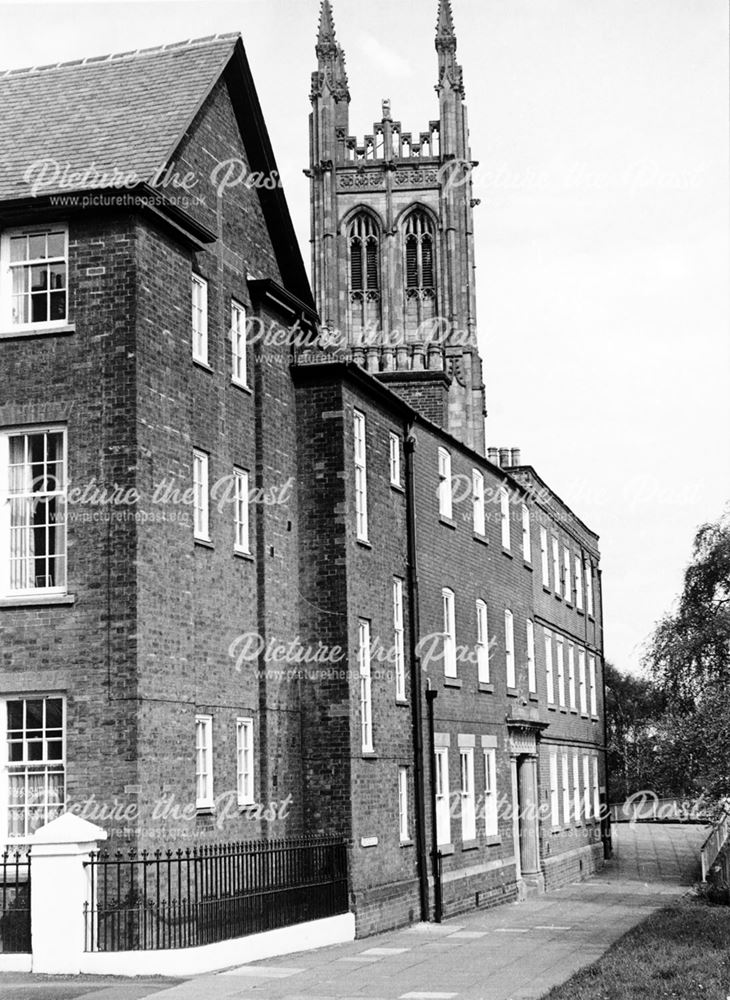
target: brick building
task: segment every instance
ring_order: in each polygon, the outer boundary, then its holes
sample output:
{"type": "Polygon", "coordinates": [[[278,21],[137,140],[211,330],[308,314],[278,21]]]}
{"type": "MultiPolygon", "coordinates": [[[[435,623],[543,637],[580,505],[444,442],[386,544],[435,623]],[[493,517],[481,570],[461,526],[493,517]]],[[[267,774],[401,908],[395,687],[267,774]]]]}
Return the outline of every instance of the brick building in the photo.
{"type": "Polygon", "coordinates": [[[315,301],[310,290],[241,40],[228,36],[0,75],[4,168],[0,178],[0,730],[0,837],[18,845],[59,810],[72,809],[107,828],[114,844],[139,848],[335,832],[350,840],[350,894],[360,934],[507,899],[593,871],[603,855],[597,805],[604,786],[601,586],[597,538],[514,450],[484,449],[482,368],[476,345],[470,181],[448,185],[439,167],[470,156],[450,5],[440,4],[437,37],[441,112],[416,143],[385,113],[362,148],[347,136],[347,85],[328,0],[323,1],[313,93],[312,179],[315,301]]]}

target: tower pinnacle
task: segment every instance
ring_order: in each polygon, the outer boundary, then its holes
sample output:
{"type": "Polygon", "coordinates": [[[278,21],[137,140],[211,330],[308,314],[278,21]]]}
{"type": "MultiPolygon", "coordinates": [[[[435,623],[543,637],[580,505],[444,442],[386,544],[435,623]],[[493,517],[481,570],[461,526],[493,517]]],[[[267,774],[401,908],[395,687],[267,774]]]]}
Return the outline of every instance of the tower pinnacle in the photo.
{"type": "Polygon", "coordinates": [[[450,0],[439,0],[437,27],[436,36],[436,49],[456,49],[456,38],[450,0]]]}
{"type": "Polygon", "coordinates": [[[343,54],[335,33],[331,0],[320,0],[316,71],[312,76],[309,170],[312,213],[312,278],[323,327],[340,335],[352,359],[470,447],[484,453],[484,384],[477,342],[471,161],[461,68],[458,63],[451,0],[439,0],[436,33],[439,117],[419,133],[407,132],[394,117],[389,98],[382,101],[380,118],[361,140],[349,133],[349,92],[343,54]]]}
{"type": "Polygon", "coordinates": [[[317,45],[317,55],[330,53],[336,49],[336,41],[333,15],[330,0],[322,0],[317,45]]]}

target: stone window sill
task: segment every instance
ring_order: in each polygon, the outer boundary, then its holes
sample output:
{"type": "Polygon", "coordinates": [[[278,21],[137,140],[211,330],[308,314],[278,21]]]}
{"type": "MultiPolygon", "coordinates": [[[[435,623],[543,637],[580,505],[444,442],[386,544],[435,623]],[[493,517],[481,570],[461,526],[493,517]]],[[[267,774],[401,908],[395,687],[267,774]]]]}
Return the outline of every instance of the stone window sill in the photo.
{"type": "Polygon", "coordinates": [[[410,840],[405,840],[400,842],[400,847],[403,848],[409,848],[414,846],[414,842],[413,841],[409,839],[410,840]]]}
{"type": "Polygon", "coordinates": [[[492,683],[484,682],[479,682],[478,688],[479,692],[494,694],[494,686],[492,683]]]}
{"type": "Polygon", "coordinates": [[[461,848],[462,852],[477,850],[479,847],[479,841],[476,839],[471,839],[473,840],[464,841],[461,848]]]}
{"type": "Polygon", "coordinates": [[[57,326],[39,327],[28,327],[15,329],[11,328],[0,331],[0,339],[24,338],[29,337],[60,335],[66,335],[75,333],[75,324],[61,324],[57,326]]]}
{"type": "Polygon", "coordinates": [[[446,844],[438,845],[437,849],[439,854],[443,857],[452,855],[456,852],[453,843],[446,844]]]}
{"type": "Polygon", "coordinates": [[[473,535],[473,539],[483,545],[489,546],[489,542],[487,536],[475,532],[473,535]]]}
{"type": "Polygon", "coordinates": [[[458,678],[450,677],[444,677],[443,683],[445,687],[460,688],[462,687],[462,679],[458,678]]]}
{"type": "Polygon", "coordinates": [[[356,538],[356,544],[364,549],[372,550],[373,547],[371,542],[366,539],[356,538]]]}
{"type": "Polygon", "coordinates": [[[497,835],[488,835],[486,839],[486,843],[488,847],[496,846],[501,845],[502,841],[501,836],[497,835]]]}
{"type": "Polygon", "coordinates": [[[508,697],[514,698],[518,697],[519,693],[518,689],[510,687],[506,688],[506,693],[508,697]]]}
{"type": "Polygon", "coordinates": [[[536,692],[530,692],[528,696],[529,700],[529,701],[537,703],[539,700],[539,698],[536,692]]]}
{"type": "Polygon", "coordinates": [[[204,539],[199,537],[195,537],[194,542],[195,546],[197,546],[213,550],[215,546],[210,539],[204,539]]]}
{"type": "Polygon", "coordinates": [[[75,595],[63,594],[40,594],[36,595],[28,595],[13,597],[6,597],[0,598],[0,608],[13,608],[58,605],[73,605],[76,599],[75,595]]]}
{"type": "Polygon", "coordinates": [[[193,364],[197,367],[211,374],[213,373],[213,369],[208,363],[198,359],[193,358],[193,364]]]}
{"type": "Polygon", "coordinates": [[[504,547],[502,547],[502,554],[510,559],[514,559],[514,554],[508,549],[504,547]]]}
{"type": "Polygon", "coordinates": [[[255,560],[252,553],[234,549],[233,554],[235,558],[254,563],[255,560]]]}
{"type": "Polygon", "coordinates": [[[439,515],[439,523],[453,530],[455,530],[457,526],[455,521],[451,518],[448,518],[443,515],[439,515]]]}
{"type": "Polygon", "coordinates": [[[250,396],[253,395],[253,388],[247,384],[231,379],[231,385],[245,393],[250,396]]]}
{"type": "Polygon", "coordinates": [[[398,493],[403,495],[405,494],[405,490],[402,484],[398,483],[390,482],[390,486],[391,490],[398,493]]]}

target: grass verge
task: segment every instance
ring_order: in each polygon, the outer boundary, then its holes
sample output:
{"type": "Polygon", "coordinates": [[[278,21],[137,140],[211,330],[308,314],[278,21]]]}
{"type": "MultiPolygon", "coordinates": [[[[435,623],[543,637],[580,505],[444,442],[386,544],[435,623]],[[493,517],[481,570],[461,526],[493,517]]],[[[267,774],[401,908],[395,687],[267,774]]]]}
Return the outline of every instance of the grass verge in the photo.
{"type": "Polygon", "coordinates": [[[708,1000],[730,1000],[730,907],[713,905],[702,899],[687,897],[653,914],[615,943],[598,962],[582,970],[565,983],[546,994],[543,1000],[708,1000]]]}

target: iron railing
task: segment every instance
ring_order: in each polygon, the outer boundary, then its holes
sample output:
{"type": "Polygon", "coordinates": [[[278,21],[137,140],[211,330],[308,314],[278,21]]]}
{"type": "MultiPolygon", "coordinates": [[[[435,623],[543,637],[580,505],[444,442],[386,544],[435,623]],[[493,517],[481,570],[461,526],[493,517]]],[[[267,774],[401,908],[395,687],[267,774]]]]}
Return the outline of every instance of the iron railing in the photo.
{"type": "Polygon", "coordinates": [[[709,835],[703,844],[700,852],[702,872],[702,882],[706,882],[708,873],[715,862],[723,847],[730,836],[730,812],[726,807],[722,814],[713,827],[709,835]]]}
{"type": "Polygon", "coordinates": [[[85,904],[86,951],[115,951],[181,948],[201,945],[348,912],[347,843],[340,838],[303,838],[299,839],[208,845],[185,849],[110,855],[93,853],[87,863],[91,901],[85,904]]]}
{"type": "Polygon", "coordinates": [[[18,850],[11,852],[6,850],[0,856],[0,953],[31,953],[30,893],[31,889],[31,864],[29,850],[24,848],[22,852],[18,850]]]}

